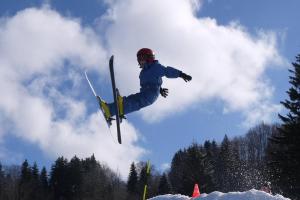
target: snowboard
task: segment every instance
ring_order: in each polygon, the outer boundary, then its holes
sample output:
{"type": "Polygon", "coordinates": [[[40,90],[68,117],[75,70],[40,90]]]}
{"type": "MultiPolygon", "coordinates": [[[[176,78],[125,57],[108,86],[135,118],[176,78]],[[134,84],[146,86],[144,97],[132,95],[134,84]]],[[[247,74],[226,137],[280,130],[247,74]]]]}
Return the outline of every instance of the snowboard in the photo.
{"type": "MultiPolygon", "coordinates": [[[[120,115],[117,100],[117,96],[119,95],[119,91],[116,87],[115,77],[114,72],[114,67],[113,60],[114,62],[114,57],[113,54],[110,58],[109,62],[109,66],[111,79],[111,83],[113,92],[113,96],[116,113],[115,119],[113,118],[109,118],[108,120],[105,116],[105,113],[101,105],[102,98],[96,93],[92,84],[89,78],[88,77],[87,72],[85,72],[85,76],[92,91],[98,102],[101,112],[103,115],[104,119],[105,119],[108,126],[110,128],[112,124],[112,120],[116,120],[117,134],[119,144],[121,144],[122,143],[120,126],[122,119],[120,115]]],[[[123,118],[125,118],[124,116],[123,118]]]]}

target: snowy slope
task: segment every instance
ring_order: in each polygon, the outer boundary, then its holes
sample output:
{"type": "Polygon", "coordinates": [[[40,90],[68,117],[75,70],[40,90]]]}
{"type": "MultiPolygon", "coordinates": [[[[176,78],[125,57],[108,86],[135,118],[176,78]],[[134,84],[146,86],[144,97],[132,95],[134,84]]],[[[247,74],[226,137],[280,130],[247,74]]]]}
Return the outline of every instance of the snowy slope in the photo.
{"type": "MultiPolygon", "coordinates": [[[[283,196],[279,195],[271,195],[265,192],[252,189],[252,190],[244,192],[235,192],[225,193],[217,192],[213,192],[209,194],[201,194],[201,196],[197,198],[193,199],[194,200],[291,200],[288,198],[284,198],[283,196]]],[[[163,195],[152,198],[147,200],[189,200],[192,198],[191,197],[180,195],[163,195]]]]}

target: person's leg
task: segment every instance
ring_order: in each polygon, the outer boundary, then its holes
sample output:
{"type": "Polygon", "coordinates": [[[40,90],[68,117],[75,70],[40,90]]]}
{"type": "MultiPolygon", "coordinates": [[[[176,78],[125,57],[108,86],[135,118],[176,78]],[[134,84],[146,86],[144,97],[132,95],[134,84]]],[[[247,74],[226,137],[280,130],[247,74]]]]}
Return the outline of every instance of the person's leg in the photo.
{"type": "MultiPolygon", "coordinates": [[[[150,105],[155,102],[159,94],[160,93],[155,90],[149,90],[145,91],[130,95],[126,97],[123,97],[123,101],[124,115],[141,109],[142,108],[150,105]]],[[[109,103],[108,105],[110,112],[111,116],[114,116],[116,113],[114,102],[113,103],[109,103]]]]}

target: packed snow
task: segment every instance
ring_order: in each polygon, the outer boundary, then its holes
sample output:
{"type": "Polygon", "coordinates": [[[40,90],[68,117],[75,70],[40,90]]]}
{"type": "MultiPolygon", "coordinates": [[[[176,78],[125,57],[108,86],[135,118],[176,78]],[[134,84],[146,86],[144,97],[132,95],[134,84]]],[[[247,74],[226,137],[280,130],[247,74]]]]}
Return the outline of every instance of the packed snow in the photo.
{"type": "Polygon", "coordinates": [[[172,194],[163,195],[148,199],[149,200],[192,200],[190,199],[197,200],[291,200],[288,198],[286,198],[280,195],[274,195],[261,191],[253,189],[245,192],[231,192],[227,193],[217,192],[213,192],[209,194],[201,194],[201,196],[196,198],[192,198],[187,196],[181,195],[170,195],[172,194]]]}

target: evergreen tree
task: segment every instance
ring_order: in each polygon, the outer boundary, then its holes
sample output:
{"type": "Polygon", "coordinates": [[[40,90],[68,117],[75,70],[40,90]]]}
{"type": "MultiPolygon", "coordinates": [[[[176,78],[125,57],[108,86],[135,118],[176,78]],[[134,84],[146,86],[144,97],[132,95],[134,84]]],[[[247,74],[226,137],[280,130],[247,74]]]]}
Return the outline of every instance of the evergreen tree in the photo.
{"type": "Polygon", "coordinates": [[[130,170],[130,171],[127,183],[127,191],[129,194],[130,195],[136,195],[137,193],[137,187],[138,177],[134,161],[131,165],[130,170]]]}
{"type": "Polygon", "coordinates": [[[217,145],[215,141],[211,142],[209,141],[205,141],[204,146],[205,151],[206,155],[206,159],[208,162],[208,164],[206,165],[210,166],[211,173],[210,182],[211,182],[208,187],[208,191],[213,191],[217,190],[217,184],[216,171],[217,159],[219,154],[219,150],[217,145]]]}
{"type": "Polygon", "coordinates": [[[138,192],[140,195],[141,196],[142,196],[144,187],[144,185],[148,183],[147,167],[146,163],[142,163],[142,167],[139,175],[138,182],[138,192]]]}
{"type": "Polygon", "coordinates": [[[50,186],[54,194],[54,199],[70,199],[72,193],[70,187],[70,185],[68,177],[68,161],[64,157],[60,157],[54,162],[56,163],[52,166],[51,171],[50,186]]]}
{"type": "Polygon", "coordinates": [[[32,179],[32,172],[27,160],[25,160],[22,165],[21,168],[21,175],[19,183],[19,197],[24,200],[30,199],[31,197],[31,187],[30,183],[32,179]]]}
{"type": "Polygon", "coordinates": [[[164,172],[160,179],[159,183],[158,192],[159,195],[168,194],[172,191],[171,190],[167,177],[167,176],[164,172]]]}
{"type": "Polygon", "coordinates": [[[204,142],[204,148],[207,155],[207,157],[212,158],[213,155],[212,150],[212,143],[208,140],[204,142]]]}
{"type": "Polygon", "coordinates": [[[31,172],[32,172],[32,176],[31,174],[33,180],[38,181],[39,177],[39,170],[36,162],[34,162],[31,172]]]}
{"type": "Polygon", "coordinates": [[[30,195],[30,199],[33,200],[37,200],[41,199],[40,183],[39,180],[39,170],[36,162],[35,162],[31,170],[31,174],[30,187],[31,192],[30,195]]]}
{"type": "Polygon", "coordinates": [[[31,177],[32,173],[31,169],[27,160],[25,160],[22,165],[21,168],[21,177],[20,182],[21,184],[26,183],[27,183],[31,180],[32,176],[31,177]]]}
{"type": "Polygon", "coordinates": [[[17,166],[10,166],[6,168],[3,184],[1,184],[3,179],[3,172],[1,164],[0,167],[0,200],[33,200],[37,199],[50,200],[80,200],[112,200],[116,199],[121,200],[126,200],[126,184],[112,171],[107,166],[101,165],[96,161],[94,156],[85,160],[79,160],[76,156],[69,161],[62,157],[58,158],[52,166],[49,180],[47,176],[47,172],[45,166],[40,173],[36,163],[35,162],[31,168],[26,159],[21,167],[17,166]],[[4,194],[3,191],[2,185],[4,185],[4,194]]]}
{"type": "Polygon", "coordinates": [[[70,162],[68,165],[68,181],[70,185],[71,191],[71,198],[74,199],[81,199],[81,191],[82,179],[83,171],[80,159],[78,157],[74,156],[70,161],[70,162]]]}
{"type": "Polygon", "coordinates": [[[39,180],[40,184],[41,192],[43,199],[48,199],[45,197],[49,197],[50,196],[49,183],[48,178],[47,171],[45,167],[43,167],[39,176],[39,180]]]}
{"type": "Polygon", "coordinates": [[[19,166],[14,165],[7,167],[5,171],[5,189],[4,198],[0,198],[6,200],[12,200],[21,199],[20,195],[19,197],[20,191],[20,181],[21,173],[20,175],[21,169],[21,167],[19,166]]]}
{"type": "Polygon", "coordinates": [[[119,176],[114,173],[111,169],[104,165],[102,165],[96,161],[94,155],[90,158],[88,158],[81,162],[83,172],[82,173],[82,182],[80,185],[80,193],[82,194],[81,199],[88,200],[102,200],[125,199],[126,193],[125,184],[120,180],[119,176]]]}
{"type": "Polygon", "coordinates": [[[221,189],[219,181],[219,176],[222,172],[222,170],[220,166],[220,158],[219,156],[220,152],[220,148],[216,141],[212,141],[211,145],[210,146],[211,158],[211,164],[214,170],[212,174],[212,180],[214,184],[212,188],[211,187],[212,191],[216,191],[216,190],[220,191],[221,189]]]}
{"type": "Polygon", "coordinates": [[[106,192],[104,188],[107,183],[105,172],[102,169],[101,165],[95,159],[94,161],[94,157],[90,157],[92,158],[87,158],[84,162],[83,160],[84,167],[84,171],[82,183],[82,189],[81,189],[83,196],[84,199],[89,200],[100,200],[104,199],[105,195],[104,193],[106,192]]]}
{"type": "Polygon", "coordinates": [[[184,185],[182,182],[183,180],[187,178],[185,173],[186,171],[186,165],[184,164],[186,160],[186,155],[185,151],[181,150],[177,151],[173,157],[171,164],[171,168],[169,174],[170,181],[173,191],[173,192],[183,194],[183,193],[185,190],[184,185]]]}
{"type": "Polygon", "coordinates": [[[242,191],[245,180],[241,175],[243,173],[242,164],[240,157],[240,145],[241,147],[240,141],[238,138],[234,138],[231,143],[232,147],[232,157],[233,161],[231,164],[231,173],[232,181],[231,190],[234,191],[242,191]]]}
{"type": "Polygon", "coordinates": [[[229,139],[228,138],[226,134],[221,144],[220,157],[220,166],[222,171],[223,171],[220,175],[220,180],[221,188],[223,192],[228,192],[233,190],[232,187],[235,181],[233,176],[232,175],[232,174],[234,171],[235,170],[233,165],[234,161],[232,147],[229,139]]]}
{"type": "Polygon", "coordinates": [[[278,182],[276,183],[282,190],[285,195],[292,197],[292,199],[300,199],[299,195],[300,193],[300,174],[299,172],[300,166],[300,103],[300,53],[296,57],[296,62],[292,63],[294,69],[289,71],[291,72],[292,76],[289,77],[289,82],[291,86],[287,92],[290,98],[280,103],[288,110],[288,114],[285,116],[279,114],[279,118],[283,121],[282,125],[279,129],[280,135],[272,137],[271,141],[277,145],[278,145],[278,151],[273,152],[272,162],[272,166],[278,178],[278,182]]]}
{"type": "Polygon", "coordinates": [[[43,167],[40,174],[40,179],[41,185],[43,189],[47,190],[49,186],[47,171],[45,167],[43,167]]]}
{"type": "Polygon", "coordinates": [[[99,163],[97,162],[95,157],[94,154],[89,158],[86,158],[86,159],[82,161],[82,164],[83,170],[87,172],[87,171],[95,169],[95,168],[99,167],[99,163]]]}
{"type": "Polygon", "coordinates": [[[197,183],[201,185],[201,191],[208,193],[212,191],[213,185],[212,179],[213,173],[213,167],[211,162],[208,158],[203,147],[198,145],[199,144],[193,143],[187,150],[177,152],[174,157],[172,161],[170,174],[169,175],[171,184],[173,189],[175,193],[178,193],[186,195],[191,195],[194,184],[197,183]]]}

